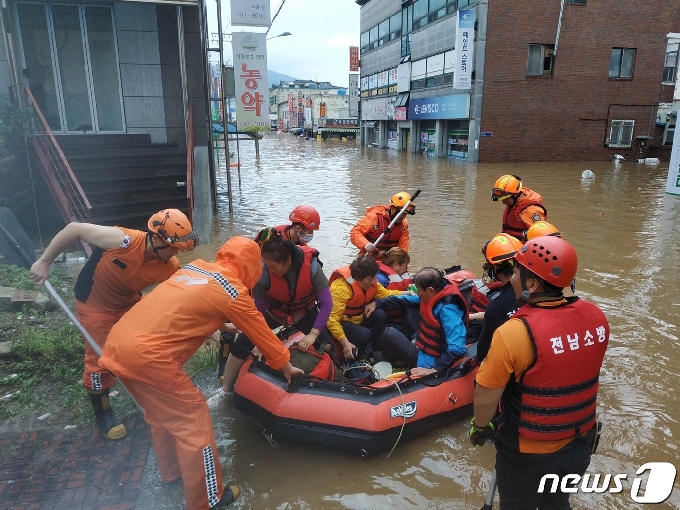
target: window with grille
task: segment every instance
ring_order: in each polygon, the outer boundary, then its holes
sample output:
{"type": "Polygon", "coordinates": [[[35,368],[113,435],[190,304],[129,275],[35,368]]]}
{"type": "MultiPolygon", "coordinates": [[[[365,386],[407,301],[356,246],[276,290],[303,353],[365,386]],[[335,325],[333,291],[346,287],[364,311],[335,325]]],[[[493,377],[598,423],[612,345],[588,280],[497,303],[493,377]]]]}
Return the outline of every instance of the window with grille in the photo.
{"type": "Polygon", "coordinates": [[[634,48],[612,48],[610,63],[609,76],[611,78],[632,78],[636,51],[634,48]]]}
{"type": "Polygon", "coordinates": [[[527,75],[548,76],[553,76],[554,58],[554,45],[530,44],[529,49],[527,71],[527,75]]]}
{"type": "Polygon", "coordinates": [[[634,120],[612,120],[608,147],[617,148],[630,148],[632,144],[635,122],[634,120]]]}

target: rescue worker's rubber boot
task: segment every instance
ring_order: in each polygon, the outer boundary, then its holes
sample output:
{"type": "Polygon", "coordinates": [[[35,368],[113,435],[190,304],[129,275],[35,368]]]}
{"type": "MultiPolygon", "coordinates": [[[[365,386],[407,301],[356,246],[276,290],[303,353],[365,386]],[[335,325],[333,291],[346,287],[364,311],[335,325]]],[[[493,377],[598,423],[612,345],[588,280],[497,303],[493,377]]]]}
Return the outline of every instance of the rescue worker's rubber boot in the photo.
{"type": "Polygon", "coordinates": [[[122,438],[127,432],[125,426],[116,419],[111,408],[109,400],[109,387],[105,390],[98,393],[88,392],[94,411],[97,425],[102,436],[108,439],[115,440],[122,438]]]}
{"type": "Polygon", "coordinates": [[[234,484],[230,486],[225,486],[224,488],[222,497],[219,502],[210,508],[224,508],[232,504],[239,496],[241,492],[240,488],[234,484]]]}

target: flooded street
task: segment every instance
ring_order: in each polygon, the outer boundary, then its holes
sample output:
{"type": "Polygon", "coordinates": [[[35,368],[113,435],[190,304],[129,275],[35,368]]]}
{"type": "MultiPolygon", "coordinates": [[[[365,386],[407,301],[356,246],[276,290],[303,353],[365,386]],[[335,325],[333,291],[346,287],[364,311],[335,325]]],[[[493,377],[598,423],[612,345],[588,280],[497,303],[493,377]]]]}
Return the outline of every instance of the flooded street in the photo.
{"type": "MultiPolygon", "coordinates": [[[[394,192],[423,190],[416,201],[418,214],[409,217],[411,236],[411,272],[426,264],[444,268],[457,263],[481,275],[481,246],[500,230],[503,205],[490,200],[490,187],[503,174],[519,174],[527,187],[542,193],[549,220],[578,251],[577,294],[601,306],[610,321],[611,338],[601,377],[599,415],[604,424],[602,439],[587,473],[628,473],[623,492],[616,494],[575,494],[571,499],[573,508],[625,509],[642,507],[631,500],[630,490],[635,471],[647,461],[678,463],[680,442],[678,320],[680,313],[680,271],[680,197],[664,194],[668,164],[651,165],[609,162],[476,165],[370,148],[361,148],[355,143],[308,141],[290,134],[265,135],[260,145],[260,160],[255,160],[253,142],[241,142],[241,188],[233,167],[234,215],[229,218],[224,160],[218,176],[219,212],[213,223],[212,242],[181,258],[183,264],[197,257],[213,260],[218,247],[232,235],[253,236],[260,228],[286,223],[289,212],[298,204],[309,203],[321,213],[321,227],[310,244],[320,251],[326,274],[351,261],[358,251],[349,243],[349,230],[370,205],[386,204],[394,192]],[[595,174],[595,180],[581,180],[581,173],[588,168],[595,174]]],[[[301,445],[279,444],[271,447],[254,423],[227,403],[212,413],[225,478],[238,482],[245,493],[233,507],[260,509],[478,509],[484,501],[493,468],[495,452],[494,447],[472,448],[467,437],[468,422],[461,422],[397,446],[387,461],[387,452],[368,458],[301,445]]],[[[674,493],[659,508],[680,508],[680,484],[676,481],[674,493]]],[[[172,504],[183,505],[180,486],[177,498],[172,504]]]]}

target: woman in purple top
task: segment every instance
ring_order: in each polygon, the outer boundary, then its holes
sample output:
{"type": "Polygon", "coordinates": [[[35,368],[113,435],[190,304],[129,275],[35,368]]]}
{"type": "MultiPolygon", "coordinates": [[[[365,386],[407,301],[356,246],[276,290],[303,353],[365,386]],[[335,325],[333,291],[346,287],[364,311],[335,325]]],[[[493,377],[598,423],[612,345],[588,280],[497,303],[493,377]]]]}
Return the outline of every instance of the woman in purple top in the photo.
{"type": "MultiPolygon", "coordinates": [[[[307,246],[297,246],[292,241],[284,239],[277,231],[261,244],[263,267],[263,274],[252,291],[252,296],[258,309],[264,316],[269,326],[274,329],[280,326],[292,326],[306,335],[299,343],[300,349],[304,351],[313,345],[319,348],[332,343],[326,327],[332,308],[332,301],[328,280],[323,271],[318,251],[307,246]]],[[[241,332],[233,343],[225,368],[223,387],[228,391],[232,391],[239,370],[254,347],[252,342],[241,332]]]]}

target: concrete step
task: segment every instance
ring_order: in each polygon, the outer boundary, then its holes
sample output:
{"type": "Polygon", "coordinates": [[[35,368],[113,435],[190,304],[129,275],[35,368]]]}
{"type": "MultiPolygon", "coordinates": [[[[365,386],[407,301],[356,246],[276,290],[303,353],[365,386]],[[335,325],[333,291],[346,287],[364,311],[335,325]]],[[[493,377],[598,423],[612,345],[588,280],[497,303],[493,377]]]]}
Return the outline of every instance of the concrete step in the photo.
{"type": "Polygon", "coordinates": [[[72,148],[112,146],[135,146],[151,144],[151,138],[149,134],[122,134],[79,134],[55,135],[55,138],[62,149],[67,148],[72,148]]]}

